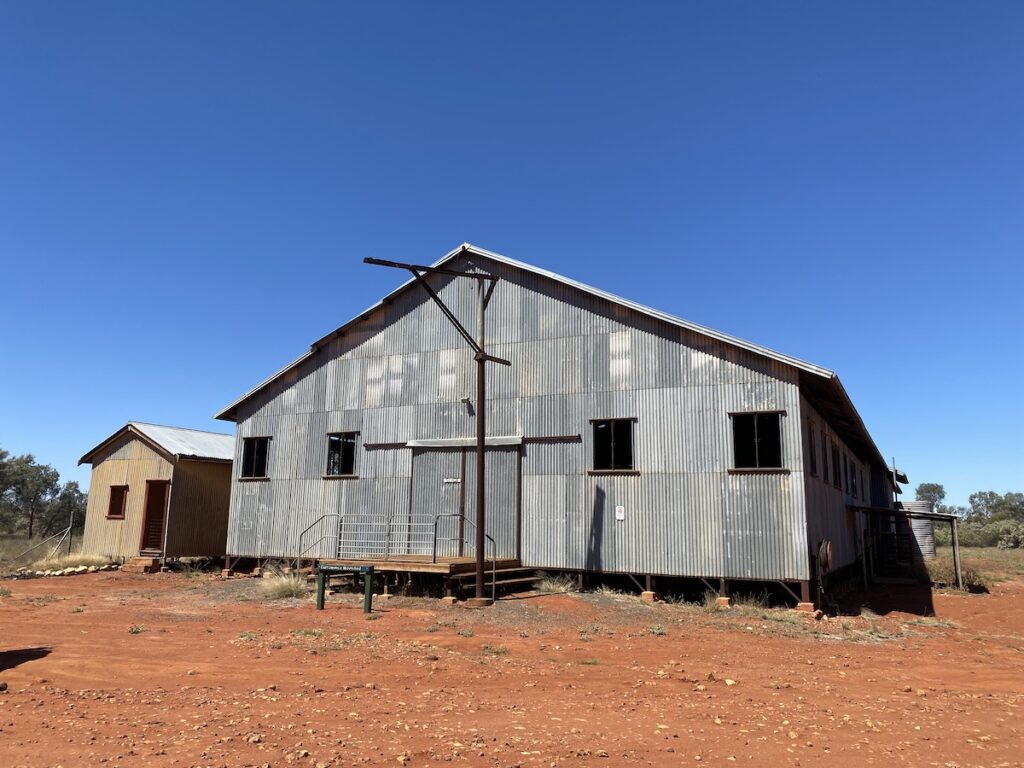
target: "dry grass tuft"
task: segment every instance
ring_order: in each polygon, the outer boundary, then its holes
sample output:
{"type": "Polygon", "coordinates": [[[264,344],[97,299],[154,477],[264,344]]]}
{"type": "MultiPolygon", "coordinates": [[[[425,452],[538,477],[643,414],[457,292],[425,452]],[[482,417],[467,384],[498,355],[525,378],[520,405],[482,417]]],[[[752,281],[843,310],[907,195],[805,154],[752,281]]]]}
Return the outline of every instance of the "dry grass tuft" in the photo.
{"type": "Polygon", "coordinates": [[[567,593],[576,591],[576,584],[570,577],[563,575],[553,576],[547,575],[537,583],[535,588],[538,592],[550,594],[567,593]]]}
{"type": "Polygon", "coordinates": [[[743,607],[762,610],[769,608],[771,604],[771,599],[767,590],[755,593],[738,593],[733,595],[733,605],[737,607],[743,607]]]}
{"type": "MultiPolygon", "coordinates": [[[[927,563],[929,576],[934,585],[952,589],[956,589],[956,574],[952,559],[938,559],[927,563]]],[[[984,591],[988,585],[987,581],[981,573],[972,567],[962,564],[961,571],[965,591],[984,591]]]]}
{"type": "Polygon", "coordinates": [[[309,592],[309,588],[304,577],[297,574],[284,574],[262,579],[261,590],[265,599],[274,600],[297,598],[305,597],[309,592]]]}
{"type": "Polygon", "coordinates": [[[714,590],[708,589],[703,594],[701,602],[701,606],[706,612],[713,613],[719,611],[720,607],[718,604],[718,594],[714,590]]]}

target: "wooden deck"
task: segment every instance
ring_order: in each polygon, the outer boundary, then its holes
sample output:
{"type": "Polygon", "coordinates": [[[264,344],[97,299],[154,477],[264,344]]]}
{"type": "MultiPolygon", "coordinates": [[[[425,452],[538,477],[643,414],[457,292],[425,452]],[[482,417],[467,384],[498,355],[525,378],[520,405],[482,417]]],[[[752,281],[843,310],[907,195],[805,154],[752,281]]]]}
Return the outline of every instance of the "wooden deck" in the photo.
{"type": "MultiPolygon", "coordinates": [[[[322,563],[331,565],[362,566],[373,565],[375,572],[406,573],[434,573],[449,576],[473,572],[475,568],[475,559],[471,557],[438,557],[435,563],[429,555],[394,555],[387,559],[361,558],[335,559],[320,559],[322,563]]],[[[496,564],[496,571],[520,567],[519,561],[513,558],[498,558],[496,564]]],[[[492,566],[488,558],[485,562],[485,570],[489,576],[492,566]]]]}

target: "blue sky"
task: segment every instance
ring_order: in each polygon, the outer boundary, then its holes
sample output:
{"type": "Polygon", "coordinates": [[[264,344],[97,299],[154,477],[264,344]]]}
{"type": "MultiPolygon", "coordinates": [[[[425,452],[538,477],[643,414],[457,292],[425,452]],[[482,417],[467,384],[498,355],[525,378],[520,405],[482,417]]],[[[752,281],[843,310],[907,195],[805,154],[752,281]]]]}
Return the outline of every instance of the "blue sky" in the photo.
{"type": "Polygon", "coordinates": [[[1022,254],[1024,231],[1024,6],[1019,3],[587,3],[3,3],[0,13],[0,447],[55,465],[66,479],[89,480],[77,457],[129,419],[230,431],[210,416],[395,285],[400,276],[359,263],[365,255],[423,263],[465,240],[837,370],[885,457],[895,455],[913,481],[942,481],[956,504],[976,490],[1024,490],[1022,254]]]}

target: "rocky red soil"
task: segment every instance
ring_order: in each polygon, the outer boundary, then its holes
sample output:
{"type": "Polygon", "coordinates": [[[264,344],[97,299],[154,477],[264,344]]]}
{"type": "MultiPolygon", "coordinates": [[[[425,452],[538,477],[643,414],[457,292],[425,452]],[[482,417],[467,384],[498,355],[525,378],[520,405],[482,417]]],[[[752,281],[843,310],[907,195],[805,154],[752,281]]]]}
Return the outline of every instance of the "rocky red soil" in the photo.
{"type": "Polygon", "coordinates": [[[749,607],[710,612],[698,606],[644,603],[636,598],[605,594],[522,596],[483,610],[449,607],[428,599],[398,598],[377,605],[371,620],[361,613],[357,596],[334,596],[322,613],[308,601],[262,601],[257,580],[220,581],[209,576],[101,574],[3,583],[12,593],[0,599],[0,728],[0,766],[477,766],[684,765],[984,766],[1019,765],[1024,758],[1024,580],[1004,581],[985,595],[935,595],[935,619],[898,613],[816,620],[792,612],[749,607]]]}

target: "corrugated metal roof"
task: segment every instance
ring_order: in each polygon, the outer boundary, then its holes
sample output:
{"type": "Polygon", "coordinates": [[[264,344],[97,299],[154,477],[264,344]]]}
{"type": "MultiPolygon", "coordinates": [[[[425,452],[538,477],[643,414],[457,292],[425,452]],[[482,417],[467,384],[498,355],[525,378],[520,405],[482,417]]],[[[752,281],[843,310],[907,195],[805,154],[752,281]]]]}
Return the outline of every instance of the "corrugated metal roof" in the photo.
{"type": "Polygon", "coordinates": [[[138,422],[130,422],[88,452],[79,460],[79,464],[91,462],[92,457],[109,443],[128,431],[138,434],[172,457],[204,460],[225,461],[233,461],[235,439],[233,435],[138,422]]]}
{"type": "MultiPolygon", "coordinates": [[[[470,244],[464,243],[444,256],[431,266],[441,266],[464,253],[473,254],[566,284],[584,292],[610,301],[638,312],[779,361],[825,378],[831,378],[836,375],[830,370],[802,360],[691,322],[615,295],[566,277],[470,244]]],[[[415,283],[415,279],[410,279],[381,299],[329,334],[313,343],[309,350],[256,386],[216,414],[215,419],[233,420],[233,410],[240,404],[302,362],[320,347],[389,302],[397,295],[415,283]]]]}

